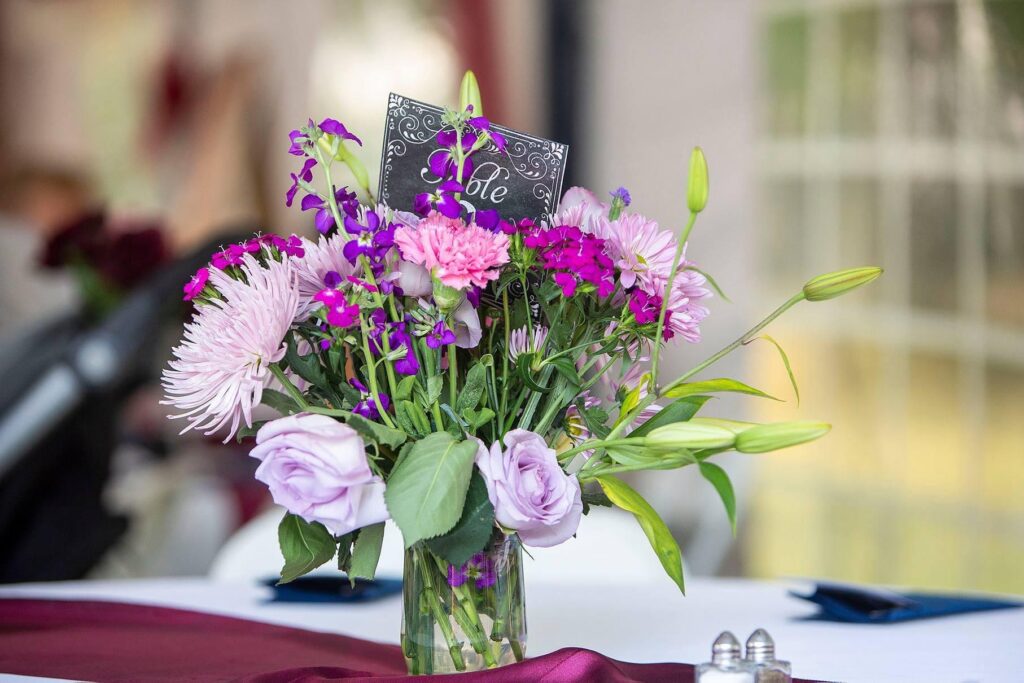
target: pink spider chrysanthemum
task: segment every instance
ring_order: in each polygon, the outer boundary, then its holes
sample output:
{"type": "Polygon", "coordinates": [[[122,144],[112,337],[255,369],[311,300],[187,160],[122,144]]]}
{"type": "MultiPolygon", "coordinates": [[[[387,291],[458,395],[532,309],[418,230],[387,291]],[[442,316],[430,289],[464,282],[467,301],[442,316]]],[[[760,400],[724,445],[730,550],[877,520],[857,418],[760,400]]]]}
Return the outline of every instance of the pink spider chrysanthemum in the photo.
{"type": "Polygon", "coordinates": [[[270,258],[265,268],[248,252],[238,267],[245,278],[236,280],[221,270],[212,271],[209,280],[222,298],[215,298],[198,309],[191,322],[186,324],[182,343],[173,349],[173,358],[163,373],[162,382],[167,399],[162,402],[185,412],[171,417],[188,419],[189,424],[182,432],[192,429],[205,430],[207,436],[227,426],[226,442],[232,438],[243,421],[246,426],[252,426],[252,409],[261,402],[263,391],[274,378],[268,366],[282,359],[286,349],[284,338],[299,310],[299,296],[292,259],[286,258],[280,262],[270,258]]]}
{"type": "Polygon", "coordinates": [[[472,223],[467,225],[463,220],[448,218],[436,212],[432,212],[415,227],[401,225],[395,232],[395,241],[404,260],[422,266],[445,285],[462,291],[472,284],[483,288],[490,281],[499,278],[498,267],[508,262],[508,237],[501,232],[493,233],[472,223]]]}
{"type": "Polygon", "coordinates": [[[322,305],[313,299],[319,292],[330,285],[331,273],[335,273],[342,282],[350,276],[356,274],[356,269],[343,254],[344,245],[351,238],[345,233],[339,232],[330,237],[322,236],[315,243],[305,238],[301,241],[306,255],[294,262],[299,299],[297,321],[301,322],[322,305]]]}

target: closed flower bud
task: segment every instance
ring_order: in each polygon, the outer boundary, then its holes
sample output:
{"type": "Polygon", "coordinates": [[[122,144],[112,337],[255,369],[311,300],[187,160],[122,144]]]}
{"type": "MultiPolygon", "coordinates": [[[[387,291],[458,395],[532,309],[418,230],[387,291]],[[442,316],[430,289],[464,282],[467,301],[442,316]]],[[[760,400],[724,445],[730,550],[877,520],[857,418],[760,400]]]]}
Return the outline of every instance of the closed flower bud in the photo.
{"type": "Polygon", "coordinates": [[[758,425],[739,433],[736,437],[735,447],[737,451],[748,453],[762,453],[782,449],[818,439],[830,431],[831,427],[828,423],[809,421],[796,421],[758,425]]]}
{"type": "Polygon", "coordinates": [[[446,285],[436,277],[432,277],[433,288],[432,293],[436,305],[443,314],[447,315],[453,312],[462,302],[465,296],[462,291],[453,287],[446,285]]]}
{"type": "Polygon", "coordinates": [[[468,106],[473,106],[472,112],[474,116],[483,116],[482,100],[478,82],[473,70],[467,70],[462,80],[460,88],[460,111],[465,112],[468,106]]]}
{"type": "Polygon", "coordinates": [[[691,423],[705,424],[720,427],[728,430],[735,434],[738,434],[757,425],[756,423],[738,421],[720,418],[696,417],[690,420],[691,423]]]}
{"type": "Polygon", "coordinates": [[[675,423],[652,430],[645,438],[644,445],[650,448],[659,450],[684,448],[689,449],[706,449],[731,447],[736,439],[736,435],[731,431],[720,426],[690,421],[675,423]]]}
{"type": "Polygon", "coordinates": [[[878,267],[859,267],[826,274],[813,278],[803,286],[803,293],[807,301],[821,301],[834,298],[842,295],[874,280],[882,274],[882,269],[878,267]]]}
{"type": "Polygon", "coordinates": [[[687,195],[688,210],[693,213],[699,213],[705,208],[708,198],[709,186],[707,162],[700,147],[694,147],[690,160],[687,195]]]}

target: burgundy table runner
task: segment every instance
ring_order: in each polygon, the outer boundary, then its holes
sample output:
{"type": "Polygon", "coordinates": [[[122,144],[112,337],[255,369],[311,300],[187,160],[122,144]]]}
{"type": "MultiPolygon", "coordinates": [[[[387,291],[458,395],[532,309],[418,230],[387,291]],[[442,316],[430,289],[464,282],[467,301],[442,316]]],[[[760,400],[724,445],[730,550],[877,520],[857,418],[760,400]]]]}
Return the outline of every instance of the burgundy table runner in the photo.
{"type": "MultiPolygon", "coordinates": [[[[295,681],[409,681],[399,647],[347,637],[177,609],[107,602],[18,599],[0,599],[0,672],[103,682],[138,681],[242,681],[250,683],[279,683],[295,681]]],[[[510,683],[514,681],[575,681],[620,683],[643,682],[666,683],[692,680],[693,666],[673,663],[641,664],[618,662],[586,649],[566,648],[510,667],[484,672],[434,677],[430,680],[490,683],[510,683]]]]}

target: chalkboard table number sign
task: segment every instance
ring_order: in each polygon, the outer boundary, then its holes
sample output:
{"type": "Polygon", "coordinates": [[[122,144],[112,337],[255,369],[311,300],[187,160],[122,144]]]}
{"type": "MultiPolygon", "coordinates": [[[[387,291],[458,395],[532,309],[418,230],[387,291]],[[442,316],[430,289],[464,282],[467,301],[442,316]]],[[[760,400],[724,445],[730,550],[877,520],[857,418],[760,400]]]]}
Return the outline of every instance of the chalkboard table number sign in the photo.
{"type": "MultiPolygon", "coordinates": [[[[506,154],[502,154],[492,144],[480,150],[474,157],[476,163],[473,174],[466,184],[463,200],[472,210],[496,209],[503,218],[511,219],[530,218],[538,221],[548,218],[554,211],[560,198],[568,146],[491,123],[492,127],[507,138],[506,154]]],[[[380,173],[379,196],[381,202],[394,209],[411,211],[415,195],[424,192],[434,192],[440,180],[430,172],[427,161],[430,155],[439,149],[435,137],[442,126],[442,108],[392,93],[389,98],[380,173]]]]}

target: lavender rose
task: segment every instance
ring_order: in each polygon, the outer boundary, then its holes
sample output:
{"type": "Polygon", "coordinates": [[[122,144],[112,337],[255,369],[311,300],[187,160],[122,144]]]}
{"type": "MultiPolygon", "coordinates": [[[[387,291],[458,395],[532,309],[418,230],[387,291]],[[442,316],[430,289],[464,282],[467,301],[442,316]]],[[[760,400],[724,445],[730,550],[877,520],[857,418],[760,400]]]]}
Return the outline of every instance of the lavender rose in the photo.
{"type": "Polygon", "coordinates": [[[505,449],[502,453],[501,442],[495,442],[488,452],[481,444],[475,461],[486,483],[490,500],[494,507],[496,520],[504,527],[516,530],[524,544],[541,547],[556,546],[572,536],[578,527],[582,512],[581,490],[578,480],[573,476],[567,476],[558,463],[556,454],[537,433],[515,428],[504,436],[505,449]]]}
{"type": "Polygon", "coordinates": [[[336,537],[356,529],[389,519],[384,499],[385,483],[370,470],[361,437],[350,427],[326,416],[311,414],[299,414],[272,420],[259,430],[256,437],[257,445],[249,455],[262,461],[256,472],[256,478],[268,486],[275,502],[310,523],[320,522],[336,537]]]}

